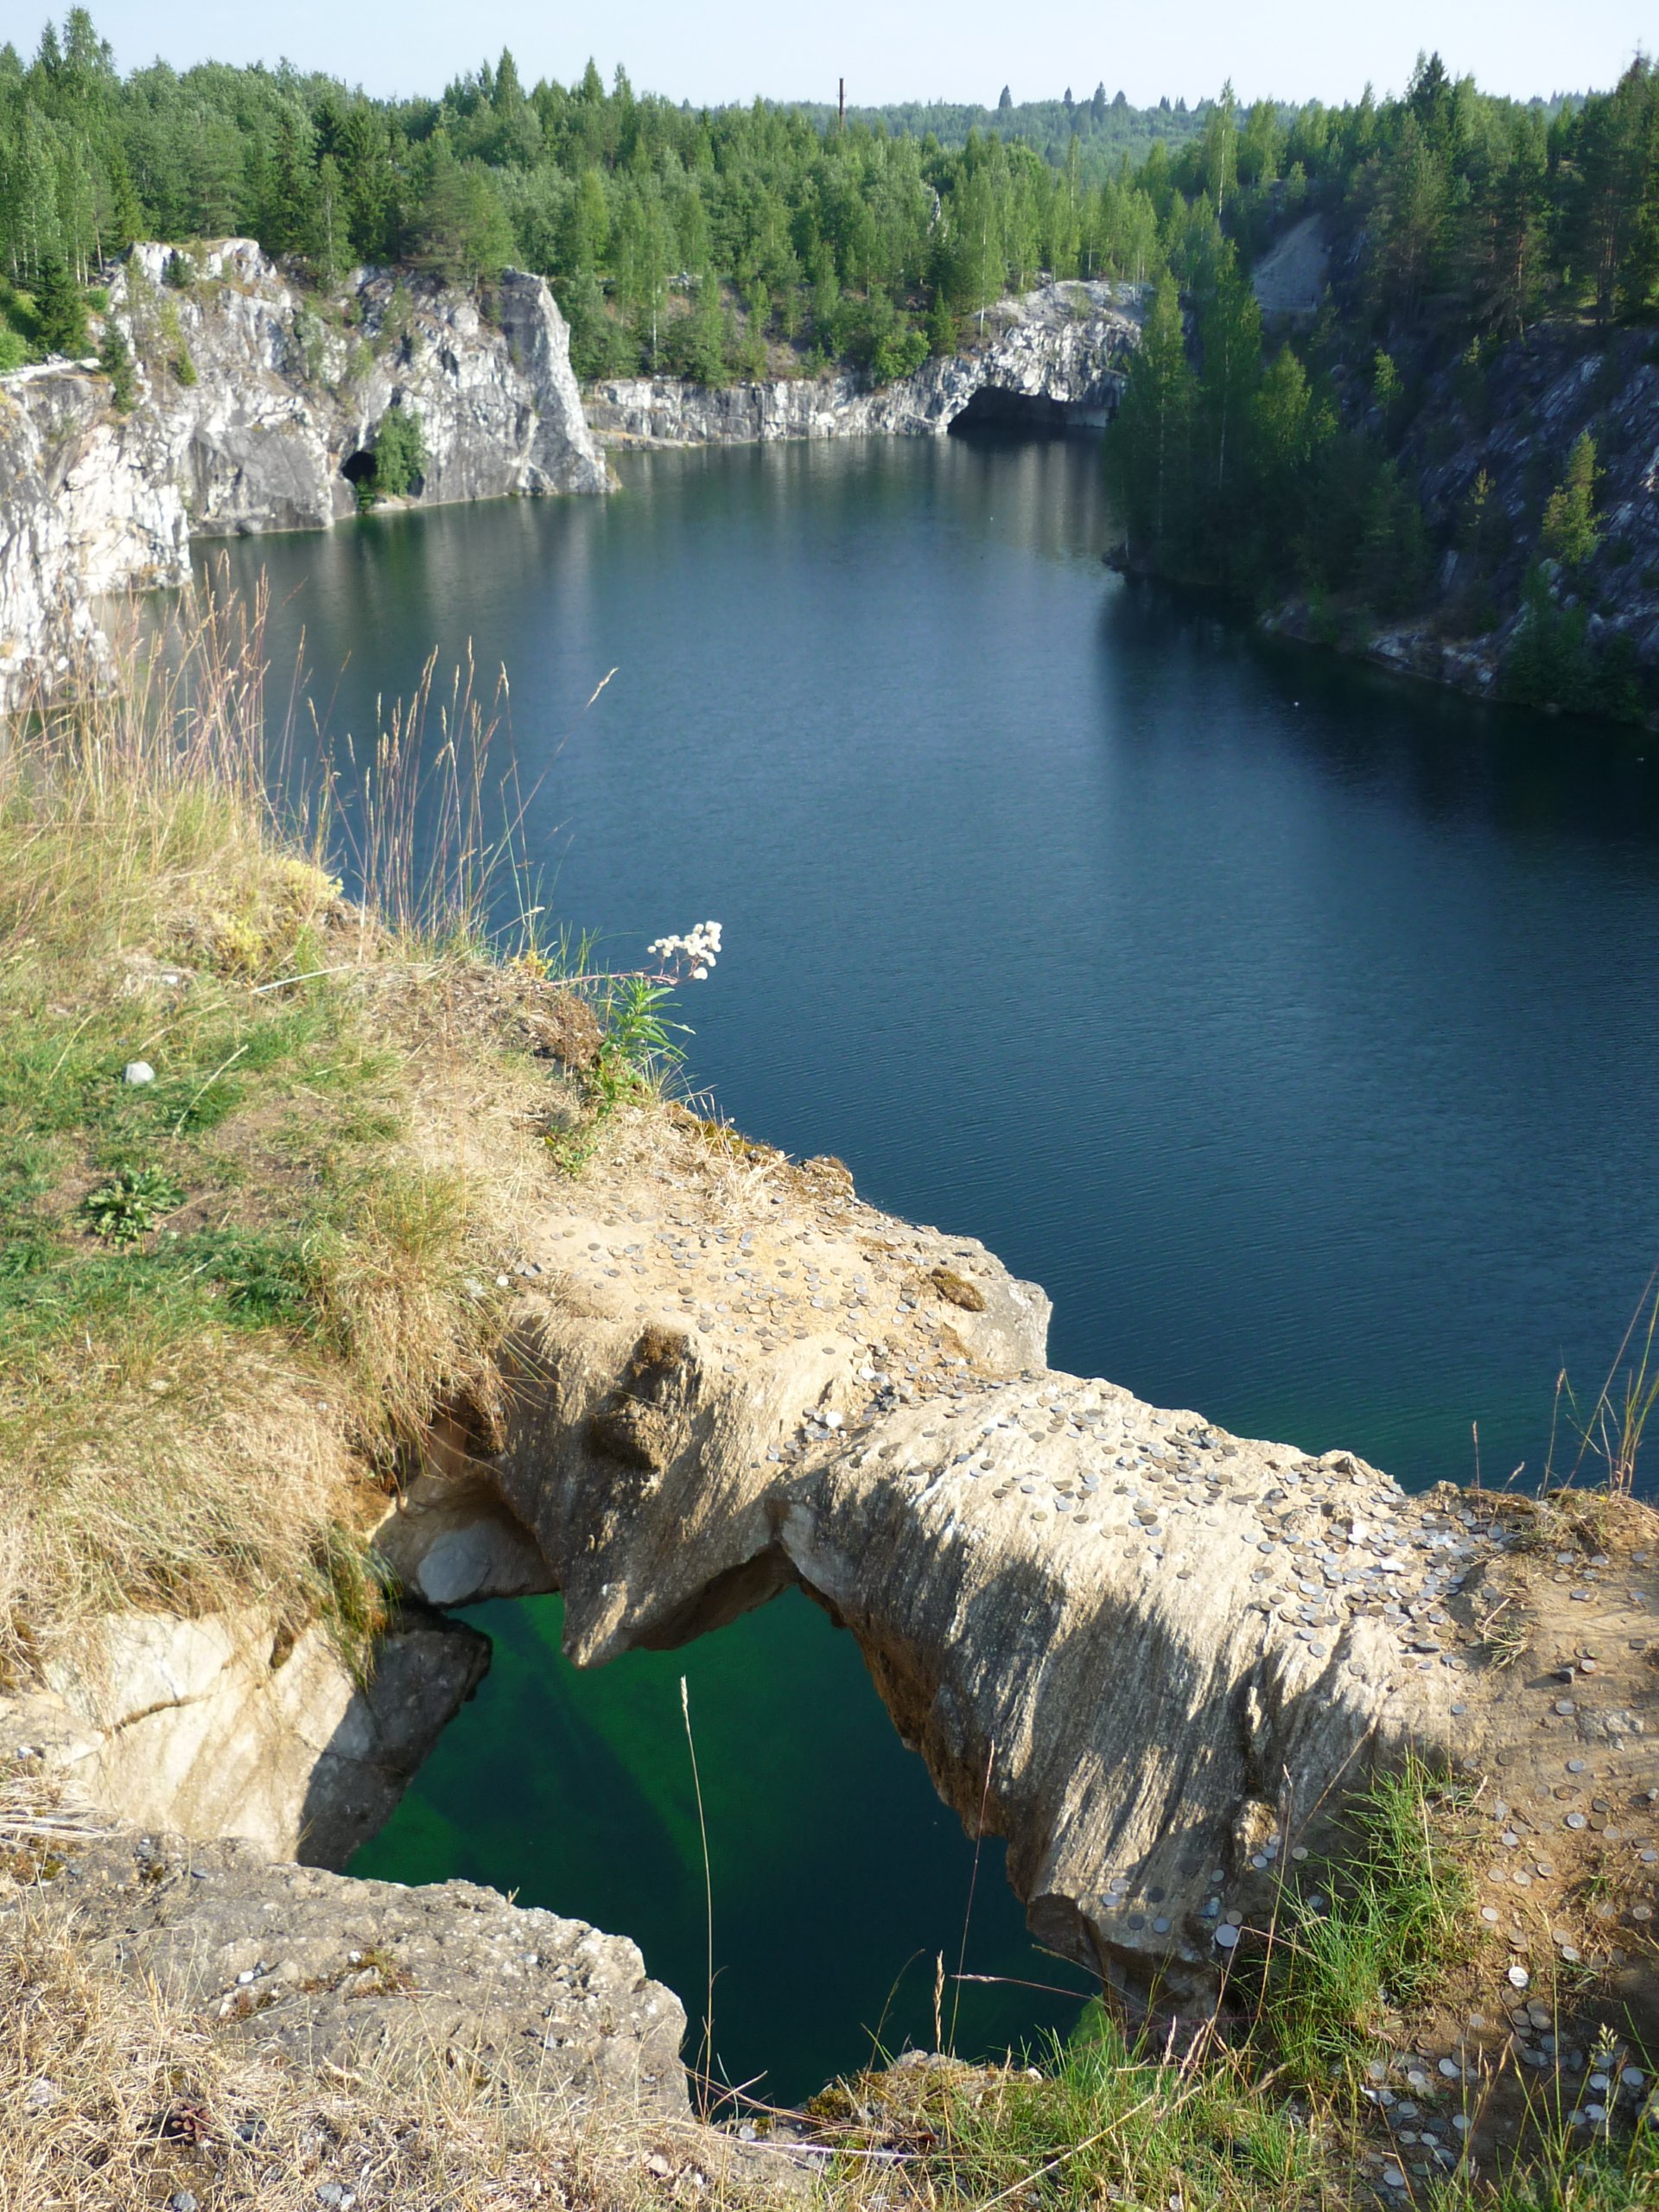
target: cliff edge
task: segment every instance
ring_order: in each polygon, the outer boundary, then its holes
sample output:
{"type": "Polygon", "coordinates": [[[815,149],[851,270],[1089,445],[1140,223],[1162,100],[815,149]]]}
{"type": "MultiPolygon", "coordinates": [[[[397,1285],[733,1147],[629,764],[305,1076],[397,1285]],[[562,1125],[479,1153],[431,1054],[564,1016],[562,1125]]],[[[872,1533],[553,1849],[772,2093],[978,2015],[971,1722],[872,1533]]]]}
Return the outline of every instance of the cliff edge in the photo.
{"type": "Polygon", "coordinates": [[[162,245],[136,245],[111,283],[109,316],[133,353],[134,404],[124,413],[96,361],[46,364],[0,378],[0,711],[96,634],[92,601],[104,593],[188,582],[190,538],[327,527],[357,511],[356,484],[368,471],[379,425],[394,407],[418,415],[426,458],[410,496],[422,505],[524,493],[604,493],[609,475],[588,427],[569,357],[569,331],[543,278],[508,270],[492,291],[487,317],[473,297],[427,279],[365,268],[333,294],[303,290],[250,240],[229,238],[183,255],[162,245]]]}

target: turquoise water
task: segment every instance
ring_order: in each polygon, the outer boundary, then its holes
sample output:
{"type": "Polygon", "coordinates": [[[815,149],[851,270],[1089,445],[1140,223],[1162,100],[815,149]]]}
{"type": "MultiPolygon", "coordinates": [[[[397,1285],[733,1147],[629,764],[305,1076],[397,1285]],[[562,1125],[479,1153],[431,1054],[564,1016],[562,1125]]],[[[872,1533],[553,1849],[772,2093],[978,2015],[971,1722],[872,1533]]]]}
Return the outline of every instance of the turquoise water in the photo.
{"type": "MultiPolygon", "coordinates": [[[[1090,446],[951,441],[628,456],[618,498],[461,508],[232,548],[237,580],[270,575],[276,665],[304,628],[317,705],[337,740],[372,729],[376,696],[406,690],[430,648],[506,665],[528,837],[550,906],[629,962],[652,936],[717,918],[728,948],[712,980],[688,992],[694,1075],[738,1124],[796,1153],[836,1152],[874,1201],[984,1238],[1056,1300],[1052,1357],[1253,1433],[1357,1449],[1414,1484],[1471,1475],[1540,1471],[1560,1369],[1593,1395],[1659,1248],[1654,988],[1659,962],[1659,764],[1643,737],[1502,714],[1302,650],[1269,647],[1207,612],[1107,575],[1098,556],[1112,532],[1090,446]]],[[[715,1883],[716,2038],[730,2072],[792,2094],[866,2052],[897,1980],[887,2037],[931,2036],[933,1959],[955,1966],[974,1853],[887,1727],[849,1642],[798,1597],[668,1659],[639,1656],[581,1681],[555,1659],[556,1605],[488,1610],[498,1667],[361,1865],[410,1879],[461,1871],[631,1933],[699,2015],[706,1939],[677,1692],[685,1670],[701,1738],[715,1883]]],[[[969,1937],[969,1967],[1033,1980],[1074,1979],[1031,1952],[988,1853],[969,1937]]],[[[961,2040],[995,2041],[1065,2013],[1061,1999],[974,1985],[961,2040]]]]}
{"type": "Polygon", "coordinates": [[[451,1726],[390,1826],[354,1859],[353,1871],[413,1882],[457,1876],[491,1883],[641,1941],[649,1967],[682,1995],[691,2025],[686,2054],[695,2057],[707,2004],[708,1910],[696,1798],[678,1685],[686,1677],[708,1832],[715,1944],[714,2049],[717,2075],[762,2095],[808,2096],[834,2074],[914,2043],[934,2048],[933,1993],[943,1961],[944,2029],[963,2050],[999,2050],[1073,2021],[1087,1980],[1076,1967],[1034,1950],[1002,1872],[1002,1845],[987,1840],[976,1876],[974,1847],[893,1732],[853,1644],[803,1592],[796,1592],[678,1654],[633,1654],[587,1674],[560,1657],[561,1600],[494,1603],[467,1614],[494,1640],[495,1662],[473,1706],[451,1726]],[[999,1984],[956,1982],[957,1968],[1008,1978],[999,1984]]]}

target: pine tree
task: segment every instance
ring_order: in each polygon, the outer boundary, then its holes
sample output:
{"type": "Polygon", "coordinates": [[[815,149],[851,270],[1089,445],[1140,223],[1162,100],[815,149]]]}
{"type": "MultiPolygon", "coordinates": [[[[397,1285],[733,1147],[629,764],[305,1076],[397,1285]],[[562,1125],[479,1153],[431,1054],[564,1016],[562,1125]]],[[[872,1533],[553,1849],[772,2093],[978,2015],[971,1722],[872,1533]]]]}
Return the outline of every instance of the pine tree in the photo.
{"type": "Polygon", "coordinates": [[[604,265],[611,230],[609,210],[602,175],[594,164],[584,167],[571,199],[562,251],[563,264],[569,270],[597,270],[604,265]]]}
{"type": "Polygon", "coordinates": [[[278,120],[270,165],[270,196],[263,218],[262,240],[272,254],[305,256],[315,251],[317,226],[316,181],[313,162],[314,135],[309,121],[290,108],[284,108],[278,120]]]}
{"type": "Polygon", "coordinates": [[[943,287],[936,287],[925,318],[925,330],[930,352],[939,357],[950,357],[957,352],[960,341],[956,318],[943,287]]]}
{"type": "Polygon", "coordinates": [[[696,277],[691,313],[674,326],[674,359],[681,373],[698,383],[712,387],[722,386],[728,380],[728,326],[718,282],[712,270],[706,268],[696,277]]]}
{"type": "Polygon", "coordinates": [[[337,162],[332,154],[323,154],[317,166],[315,224],[310,254],[317,274],[327,283],[336,282],[346,267],[349,241],[343,188],[337,162]]]}
{"type": "Polygon", "coordinates": [[[1122,404],[1111,430],[1109,450],[1123,505],[1130,543],[1161,564],[1185,537],[1188,520],[1188,442],[1193,410],[1194,381],[1187,358],[1183,314],[1174,278],[1166,271],[1160,282],[1128,372],[1122,404]]]}
{"type": "Polygon", "coordinates": [[[366,103],[358,102],[348,110],[340,123],[334,157],[338,163],[346,234],[353,251],[370,263],[390,261],[394,256],[396,181],[385,124],[366,103]]]}
{"type": "Polygon", "coordinates": [[[108,250],[117,253],[124,252],[141,234],[143,219],[124,147],[118,139],[111,147],[108,156],[109,215],[105,243],[108,250]]]}
{"type": "Polygon", "coordinates": [[[1588,430],[1582,433],[1572,449],[1563,482],[1551,493],[1544,510],[1539,544],[1545,555],[1568,567],[1579,567],[1593,556],[1600,542],[1595,521],[1595,486],[1598,474],[1596,445],[1588,430]]]}
{"type": "Polygon", "coordinates": [[[99,353],[99,365],[111,384],[111,404],[118,413],[130,412],[136,401],[136,385],[132,355],[124,334],[112,319],[107,319],[99,353]]]}
{"type": "Polygon", "coordinates": [[[1425,579],[1427,540],[1420,503],[1392,460],[1376,467],[1363,506],[1357,582],[1365,601],[1377,614],[1395,619],[1410,612],[1420,600],[1425,579]]]}
{"type": "Polygon", "coordinates": [[[1590,289],[1596,320],[1604,326],[1611,317],[1618,302],[1628,256],[1642,235],[1644,210],[1651,207],[1655,88],[1651,65],[1638,59],[1611,94],[1588,99],[1577,120],[1572,194],[1566,226],[1572,270],[1590,289]]]}
{"type": "Polygon", "coordinates": [[[40,343],[46,353],[76,359],[85,355],[87,346],[86,300],[66,261],[55,251],[42,260],[35,289],[36,313],[40,343]]]}
{"type": "Polygon", "coordinates": [[[1445,238],[1451,178],[1445,157],[1425,133],[1414,112],[1407,115],[1399,142],[1384,170],[1376,206],[1373,281],[1379,304],[1386,312],[1414,311],[1436,274],[1445,238]]]}

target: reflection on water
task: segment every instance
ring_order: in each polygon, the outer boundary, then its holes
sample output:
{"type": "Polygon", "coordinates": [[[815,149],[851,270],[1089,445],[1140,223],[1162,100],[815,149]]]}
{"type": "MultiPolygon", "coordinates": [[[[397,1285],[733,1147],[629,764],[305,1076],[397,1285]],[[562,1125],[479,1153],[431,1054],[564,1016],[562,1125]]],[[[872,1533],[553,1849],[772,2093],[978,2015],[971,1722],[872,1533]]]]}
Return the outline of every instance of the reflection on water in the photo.
{"type": "MultiPolygon", "coordinates": [[[[1488,1478],[1541,1466],[1558,1369],[1595,1389],[1659,1245],[1659,1039],[1649,1013],[1659,958],[1659,770],[1643,738],[1507,715],[1242,632],[1206,609],[1109,576],[1098,556],[1112,533],[1096,454],[1085,443],[952,439],[626,455],[618,497],[441,511],[230,549],[236,576],[271,575],[277,661],[304,625],[318,697],[336,734],[372,728],[377,694],[407,690],[431,648],[511,671],[511,734],[531,795],[524,824],[550,906],[627,957],[662,931],[717,918],[728,948],[713,980],[688,992],[695,1074],[739,1124],[797,1153],[837,1153],[869,1197],[914,1217],[974,1230],[1055,1297],[1054,1358],[1255,1434],[1356,1449],[1415,1484],[1471,1472],[1474,1421],[1488,1478]]],[[[830,2047],[848,2060],[910,1948],[891,1926],[863,1941],[816,1868],[826,1815],[779,1756],[775,1857],[743,1872],[788,1931],[788,1985],[759,1959],[730,1976],[731,2063],[772,2062],[795,2087],[830,2047]],[[804,2022],[797,1998],[835,1954],[858,1989],[804,2022]]],[[[553,1893],[509,1843],[570,1821],[560,1758],[524,1762],[524,1741],[569,1742],[579,1693],[530,1644],[510,1641],[498,1679],[379,1852],[443,1834],[419,1865],[464,1864],[581,1911],[582,1885],[553,1893]],[[507,1758],[523,1770],[511,1821],[479,1813],[507,1758]]],[[[798,1607],[734,1626],[718,1695],[753,1720],[753,1771],[775,1738],[868,1700],[854,1652],[798,1607]],[[777,1679],[804,1685],[780,1717],[764,1701],[777,1679]]],[[[931,1803],[897,1851],[943,1897],[965,1894],[969,1849],[931,1803]]],[[[848,1749],[836,1818],[861,1833],[882,1816],[892,1776],[848,1749]]],[[[616,1912],[658,1964],[684,1939],[682,1905],[616,1912]]],[[[618,1662],[619,1700],[582,1723],[616,1750],[636,1675],[618,1662]]]]}

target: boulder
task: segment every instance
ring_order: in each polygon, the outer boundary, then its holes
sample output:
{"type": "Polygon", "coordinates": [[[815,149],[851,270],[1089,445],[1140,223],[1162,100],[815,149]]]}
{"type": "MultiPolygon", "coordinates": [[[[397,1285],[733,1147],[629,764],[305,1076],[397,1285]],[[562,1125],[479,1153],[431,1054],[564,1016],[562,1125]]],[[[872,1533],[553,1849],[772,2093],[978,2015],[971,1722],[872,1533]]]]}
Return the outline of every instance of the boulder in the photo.
{"type": "Polygon", "coordinates": [[[537,2094],[569,2123],[597,2110],[609,2124],[642,2117],[685,2119],[690,2107],[679,2051],[686,2019],[675,1995],[647,1977],[636,1945],[545,1910],[516,1907],[495,1891],[460,1881],[414,1889],[271,1862],[251,1843],[188,1841],[175,1835],[124,1833],[68,1848],[53,1878],[13,1898],[8,1911],[73,1929],[80,1963],[95,1976],[156,1987],[200,2019],[203,2031],[335,2081],[373,2066],[380,2078],[441,2063],[537,2094]]]}

